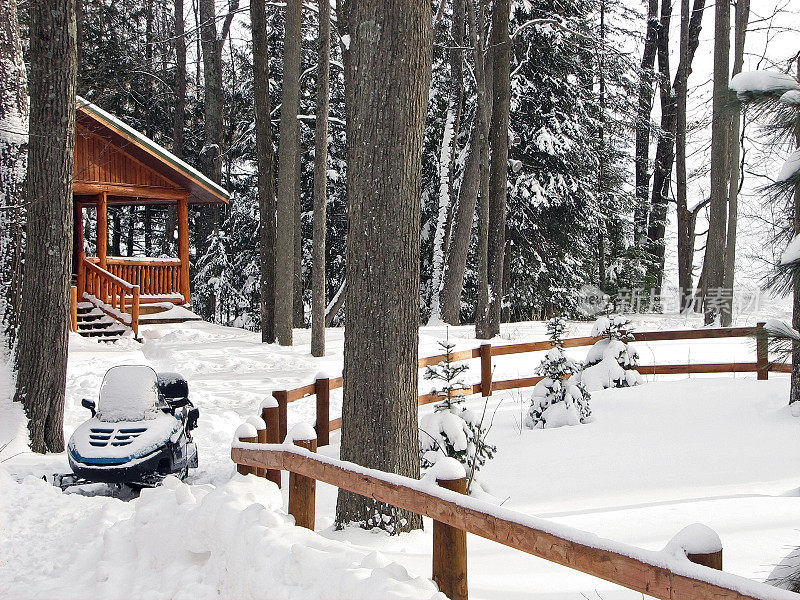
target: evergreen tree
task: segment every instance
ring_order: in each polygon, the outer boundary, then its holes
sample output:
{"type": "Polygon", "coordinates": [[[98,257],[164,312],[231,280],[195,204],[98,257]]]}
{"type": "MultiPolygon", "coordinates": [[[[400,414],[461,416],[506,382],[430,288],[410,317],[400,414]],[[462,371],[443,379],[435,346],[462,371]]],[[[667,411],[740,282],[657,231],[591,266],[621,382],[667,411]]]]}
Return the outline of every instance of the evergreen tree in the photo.
{"type": "Polygon", "coordinates": [[[643,380],[637,369],[639,357],[638,351],[628,345],[633,339],[631,320],[622,315],[599,316],[594,325],[590,335],[605,338],[595,343],[589,351],[582,369],[577,378],[589,392],[611,387],[626,387],[642,384],[643,380]]]}
{"type": "Polygon", "coordinates": [[[429,468],[442,456],[455,458],[464,466],[469,480],[473,480],[475,475],[496,452],[496,447],[485,442],[488,429],[483,424],[485,414],[480,417],[465,407],[464,390],[469,389],[460,376],[469,369],[468,365],[454,363],[451,356],[454,344],[447,341],[438,343],[445,353],[445,359],[437,365],[427,366],[423,376],[426,380],[440,382],[441,386],[431,391],[443,398],[435,405],[433,413],[425,416],[420,420],[420,459],[423,470],[429,468]]]}
{"type": "Polygon", "coordinates": [[[570,377],[580,372],[582,364],[566,356],[564,351],[563,342],[568,323],[562,318],[556,316],[547,322],[546,330],[553,347],[545,356],[536,372],[544,378],[535,385],[528,413],[523,424],[530,429],[539,428],[549,428],[588,422],[591,416],[591,410],[589,405],[590,395],[583,385],[570,377]]]}

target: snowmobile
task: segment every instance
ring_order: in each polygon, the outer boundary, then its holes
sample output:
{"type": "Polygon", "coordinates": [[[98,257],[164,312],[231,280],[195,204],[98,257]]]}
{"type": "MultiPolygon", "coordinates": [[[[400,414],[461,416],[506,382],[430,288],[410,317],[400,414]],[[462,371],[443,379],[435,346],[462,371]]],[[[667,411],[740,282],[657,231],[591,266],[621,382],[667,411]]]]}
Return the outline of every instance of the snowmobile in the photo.
{"type": "Polygon", "coordinates": [[[91,411],[92,417],[77,428],[69,440],[67,451],[69,464],[74,473],[53,476],[53,483],[62,488],[90,483],[124,484],[135,489],[156,486],[168,475],[172,474],[184,479],[189,469],[198,467],[197,449],[190,432],[198,426],[199,410],[189,401],[187,381],[177,373],[157,373],[149,366],[115,366],[108,370],[103,379],[97,405],[93,400],[83,399],[81,405],[91,411]]]}

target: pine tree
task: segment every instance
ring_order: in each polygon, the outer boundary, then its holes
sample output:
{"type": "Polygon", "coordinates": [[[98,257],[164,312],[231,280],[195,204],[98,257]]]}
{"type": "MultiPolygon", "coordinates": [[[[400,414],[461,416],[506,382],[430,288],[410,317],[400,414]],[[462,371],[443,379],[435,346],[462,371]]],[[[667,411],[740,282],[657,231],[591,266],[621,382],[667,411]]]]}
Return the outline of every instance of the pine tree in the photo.
{"type": "Polygon", "coordinates": [[[588,422],[591,416],[591,410],[589,405],[590,395],[581,383],[568,378],[580,372],[582,364],[566,356],[564,350],[563,341],[567,328],[566,320],[558,316],[547,321],[546,330],[553,347],[545,356],[537,370],[537,374],[544,377],[534,388],[528,413],[523,424],[530,429],[539,428],[549,428],[588,422]]]}
{"type": "Polygon", "coordinates": [[[443,398],[435,405],[433,413],[423,417],[420,422],[420,459],[423,470],[429,468],[442,456],[455,458],[464,465],[468,480],[473,481],[475,474],[495,455],[496,447],[485,442],[488,428],[483,425],[485,414],[479,417],[465,406],[465,397],[463,391],[471,388],[459,377],[469,369],[468,365],[454,363],[452,357],[453,343],[447,341],[438,343],[445,353],[445,359],[437,365],[426,367],[423,378],[430,381],[440,382],[441,386],[431,391],[443,398]]]}
{"type": "Polygon", "coordinates": [[[642,384],[643,380],[637,369],[639,357],[638,351],[628,345],[635,338],[631,332],[632,327],[630,319],[622,315],[599,316],[594,325],[590,335],[604,338],[594,344],[588,353],[582,369],[577,378],[589,392],[611,387],[627,387],[642,384]]]}

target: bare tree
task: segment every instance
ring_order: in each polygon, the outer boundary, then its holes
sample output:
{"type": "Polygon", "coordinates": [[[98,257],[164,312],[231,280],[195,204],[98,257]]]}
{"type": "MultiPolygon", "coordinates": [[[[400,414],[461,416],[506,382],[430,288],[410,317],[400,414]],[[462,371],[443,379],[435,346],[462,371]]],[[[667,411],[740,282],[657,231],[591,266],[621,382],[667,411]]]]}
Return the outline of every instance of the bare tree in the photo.
{"type": "Polygon", "coordinates": [[[258,193],[260,224],[259,228],[261,333],[263,342],[273,343],[275,339],[274,311],[275,307],[275,204],[274,159],[270,110],[269,79],[269,54],[265,0],[252,0],[250,6],[253,50],[253,67],[255,127],[257,163],[258,173],[258,193]]]}
{"type": "Polygon", "coordinates": [[[283,92],[280,122],[280,143],[278,153],[278,174],[275,285],[275,331],[278,342],[282,345],[293,345],[293,310],[295,282],[295,232],[297,177],[297,162],[299,158],[299,127],[298,123],[301,57],[301,0],[288,0],[286,5],[284,52],[283,92]]]}
{"type": "Polygon", "coordinates": [[[715,2],[715,15],[712,136],[714,142],[711,147],[711,197],[709,223],[704,261],[705,278],[704,285],[704,312],[706,325],[713,323],[719,315],[718,299],[713,296],[722,290],[723,283],[727,222],[728,183],[730,174],[728,159],[728,148],[730,132],[730,92],[728,87],[730,74],[730,6],[728,2],[715,2]]]}
{"type": "Polygon", "coordinates": [[[22,301],[16,357],[17,385],[15,400],[23,402],[29,421],[31,448],[34,452],[64,451],[63,423],[68,341],[68,304],[72,254],[73,214],[72,182],[75,137],[76,49],[75,0],[31,0],[29,4],[30,18],[30,118],[26,197],[28,206],[22,301]]]}
{"type": "Polygon", "coordinates": [[[26,74],[20,39],[16,0],[10,0],[0,5],[0,124],[0,169],[3,173],[0,177],[0,328],[8,348],[13,347],[17,329],[20,304],[24,215],[23,204],[27,150],[28,108],[26,74]]]}
{"type": "Polygon", "coordinates": [[[653,70],[656,56],[659,21],[658,12],[659,4],[658,0],[648,0],[648,8],[646,34],[639,74],[638,105],[636,118],[635,151],[635,189],[636,201],[634,217],[634,244],[639,248],[643,243],[646,235],[647,221],[647,208],[649,184],[649,153],[654,74],[653,70]]]}
{"type": "Polygon", "coordinates": [[[510,82],[511,41],[509,36],[510,0],[494,0],[492,12],[492,25],[490,43],[492,50],[492,106],[489,138],[490,152],[488,263],[489,304],[483,322],[476,322],[477,337],[487,339],[499,334],[503,293],[503,279],[506,238],[506,207],[508,179],[507,169],[509,144],[510,82]]]}
{"type": "Polygon", "coordinates": [[[698,45],[703,13],[705,9],[705,0],[695,0],[691,15],[689,17],[689,0],[681,0],[680,58],[674,86],[675,92],[676,135],[675,140],[676,195],[678,242],[678,277],[681,299],[681,310],[688,310],[693,303],[692,275],[694,248],[694,221],[688,207],[686,161],[687,108],[688,80],[691,71],[691,60],[689,56],[698,45]]]}
{"type": "MultiPolygon", "coordinates": [[[[364,465],[413,477],[419,477],[417,418],[421,159],[431,66],[431,3],[402,0],[346,0],[339,13],[351,42],[345,58],[345,86],[347,113],[348,183],[347,299],[345,303],[344,388],[341,458],[364,465]]],[[[338,528],[352,522],[397,533],[421,527],[421,517],[374,500],[339,490],[336,519],[338,528]]]]}
{"type": "Polygon", "coordinates": [[[311,351],[313,356],[325,356],[325,339],[326,283],[325,272],[327,193],[328,119],[329,103],[330,22],[330,0],[319,0],[319,18],[317,92],[317,103],[315,125],[314,201],[313,227],[312,304],[312,332],[311,351]]]}
{"type": "MultiPolygon", "coordinates": [[[[744,169],[740,164],[741,150],[740,136],[742,131],[742,112],[740,103],[734,102],[731,108],[731,130],[729,144],[729,157],[730,177],[728,189],[728,215],[723,280],[724,300],[721,312],[721,324],[726,327],[732,324],[733,293],[738,216],[738,196],[741,184],[740,172],[744,169]]],[[[734,59],[732,75],[736,75],[742,71],[744,58],[744,48],[749,18],[750,0],[737,0],[735,7],[735,26],[734,59]]]]}
{"type": "Polygon", "coordinates": [[[467,9],[470,37],[473,53],[477,95],[476,121],[478,126],[473,140],[477,145],[479,168],[478,203],[478,249],[477,302],[475,320],[476,337],[485,336],[490,297],[488,273],[489,227],[489,195],[490,183],[489,160],[489,127],[491,108],[490,92],[491,86],[487,83],[488,75],[486,53],[485,20],[486,4],[485,0],[478,0],[477,11],[473,0],[467,0],[467,9]]]}

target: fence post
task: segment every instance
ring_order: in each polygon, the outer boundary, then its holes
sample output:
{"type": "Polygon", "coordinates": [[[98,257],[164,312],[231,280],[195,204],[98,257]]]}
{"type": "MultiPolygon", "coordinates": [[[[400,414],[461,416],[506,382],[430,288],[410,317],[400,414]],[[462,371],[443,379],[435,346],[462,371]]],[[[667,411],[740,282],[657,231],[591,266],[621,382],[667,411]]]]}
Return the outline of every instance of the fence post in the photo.
{"type": "Polygon", "coordinates": [[[483,397],[487,397],[492,395],[492,376],[491,353],[491,343],[484,343],[480,346],[481,376],[481,392],[483,397]]]}
{"type": "MultiPolygon", "coordinates": [[[[308,528],[313,531],[315,527],[315,494],[316,480],[290,471],[289,486],[288,511],[294,518],[297,526],[308,528]]],[[[307,424],[299,424],[293,428],[289,436],[295,445],[305,448],[314,453],[317,449],[317,440],[314,430],[307,424]]]]}
{"type": "MultiPolygon", "coordinates": [[[[253,425],[249,423],[243,423],[236,429],[235,437],[239,442],[258,443],[257,430],[253,425]]],[[[237,464],[237,472],[243,475],[254,474],[256,473],[256,469],[250,466],[241,464],[237,464]]]]}
{"type": "Polygon", "coordinates": [[[277,443],[282,443],[287,435],[287,415],[288,395],[287,391],[282,390],[280,391],[273,391],[272,395],[278,403],[279,427],[279,439],[277,443]]]}
{"type": "MultiPolygon", "coordinates": [[[[467,600],[468,596],[467,573],[467,557],[466,532],[443,523],[433,520],[433,544],[432,579],[437,583],[439,590],[452,600],[467,600]]],[[[466,494],[466,478],[463,474],[458,479],[435,479],[439,486],[462,494],[466,494]]]]}
{"type": "Polygon", "coordinates": [[[322,446],[329,445],[330,423],[329,409],[330,393],[330,378],[324,374],[318,374],[315,383],[316,407],[316,424],[315,428],[317,436],[317,442],[318,446],[322,446]]]}
{"type": "Polygon", "coordinates": [[[768,380],[769,367],[768,352],[768,340],[767,333],[764,322],[759,322],[756,327],[757,327],[756,337],[757,341],[757,380],[768,380]]]}
{"type": "MultiPolygon", "coordinates": [[[[254,426],[257,433],[257,443],[263,444],[267,443],[266,424],[262,417],[254,415],[248,418],[246,422],[254,426]]],[[[261,467],[255,467],[255,473],[257,477],[265,477],[266,473],[266,469],[261,467]]]]}
{"type": "Polygon", "coordinates": [[[712,529],[704,525],[696,523],[684,528],[669,542],[668,546],[676,546],[682,549],[690,562],[718,570],[722,570],[722,543],[717,533],[712,529]]]}
{"type": "MultiPolygon", "coordinates": [[[[279,409],[277,401],[272,397],[266,397],[261,404],[261,416],[266,425],[266,429],[265,433],[266,443],[275,444],[281,443],[279,428],[279,409]]],[[[266,469],[266,478],[274,483],[280,488],[281,486],[281,471],[273,469],[266,469]]]]}

